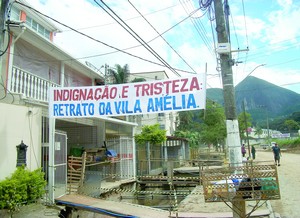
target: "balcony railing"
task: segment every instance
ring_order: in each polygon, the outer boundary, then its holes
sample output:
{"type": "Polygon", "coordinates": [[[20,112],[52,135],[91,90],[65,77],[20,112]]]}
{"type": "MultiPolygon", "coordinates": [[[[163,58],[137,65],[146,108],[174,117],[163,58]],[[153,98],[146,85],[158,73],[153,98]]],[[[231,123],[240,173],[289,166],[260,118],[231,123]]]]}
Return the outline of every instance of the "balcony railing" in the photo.
{"type": "Polygon", "coordinates": [[[22,94],[24,98],[27,98],[43,102],[48,102],[49,96],[48,97],[49,88],[52,87],[58,87],[59,85],[28,72],[27,72],[16,67],[13,67],[12,71],[8,85],[8,89],[11,93],[22,94]]]}

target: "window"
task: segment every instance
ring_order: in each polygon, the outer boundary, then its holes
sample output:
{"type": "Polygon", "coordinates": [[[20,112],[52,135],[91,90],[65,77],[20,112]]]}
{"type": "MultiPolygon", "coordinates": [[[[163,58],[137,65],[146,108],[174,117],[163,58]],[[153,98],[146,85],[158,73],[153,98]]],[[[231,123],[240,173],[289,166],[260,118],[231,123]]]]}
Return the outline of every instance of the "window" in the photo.
{"type": "Polygon", "coordinates": [[[39,25],[38,26],[38,33],[39,33],[44,36],[45,28],[43,26],[39,25]]]}
{"type": "Polygon", "coordinates": [[[27,16],[26,19],[26,24],[34,30],[44,37],[48,39],[50,39],[50,31],[48,30],[43,26],[38,23],[29,16],[27,16]]]}
{"type": "Polygon", "coordinates": [[[11,11],[10,18],[11,20],[18,21],[20,20],[20,10],[19,10],[15,8],[14,7],[11,11]]]}
{"type": "Polygon", "coordinates": [[[36,21],[32,20],[31,28],[32,27],[36,32],[38,29],[38,25],[36,21]]]}

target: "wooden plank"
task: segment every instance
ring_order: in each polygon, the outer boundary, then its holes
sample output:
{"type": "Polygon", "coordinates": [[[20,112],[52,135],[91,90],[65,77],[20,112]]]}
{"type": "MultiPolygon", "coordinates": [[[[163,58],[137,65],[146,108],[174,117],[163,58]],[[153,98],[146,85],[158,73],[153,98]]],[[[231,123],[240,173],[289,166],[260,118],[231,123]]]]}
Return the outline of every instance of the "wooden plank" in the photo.
{"type": "Polygon", "coordinates": [[[68,195],[65,195],[56,199],[55,200],[56,204],[61,205],[72,207],[79,209],[85,210],[89,210],[97,213],[96,211],[104,210],[115,213],[121,214],[125,216],[129,215],[146,218],[164,218],[168,217],[169,213],[170,212],[145,206],[126,203],[121,202],[104,200],[76,194],[72,194],[68,195]]]}

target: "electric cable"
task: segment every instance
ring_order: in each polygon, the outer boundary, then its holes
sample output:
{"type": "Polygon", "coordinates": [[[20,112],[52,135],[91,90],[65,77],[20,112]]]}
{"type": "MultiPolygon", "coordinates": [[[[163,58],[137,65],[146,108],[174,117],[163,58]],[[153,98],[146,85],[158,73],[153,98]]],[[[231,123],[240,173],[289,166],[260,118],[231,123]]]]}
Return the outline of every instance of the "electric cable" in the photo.
{"type": "Polygon", "coordinates": [[[134,38],[140,43],[142,44],[144,48],[145,48],[162,63],[163,63],[165,67],[166,67],[170,70],[176,75],[180,77],[182,76],[174,70],[158,53],[154,51],[154,49],[141,38],[127,23],[123,20],[106,4],[105,4],[103,0],[100,0],[101,2],[108,10],[105,9],[101,4],[96,1],[98,0],[94,0],[95,3],[99,6],[125,30],[134,38]]]}
{"type": "Polygon", "coordinates": [[[7,28],[6,32],[7,30],[8,41],[6,47],[2,52],[1,50],[0,57],[4,55],[7,51],[10,45],[10,31],[9,24],[7,24],[7,28]]]}
{"type": "Polygon", "coordinates": [[[145,17],[131,2],[130,0],[127,1],[130,3],[130,4],[140,15],[152,28],[166,43],[178,56],[182,60],[183,60],[186,65],[189,66],[192,71],[196,74],[196,72],[186,61],[170,44],[157,30],[145,17]]]}
{"type": "MultiPolygon", "coordinates": [[[[100,25],[87,27],[79,28],[76,30],[82,30],[87,29],[96,28],[104,26],[113,25],[117,23],[114,22],[109,23],[100,25]]],[[[158,10],[157,11],[153,11],[149,13],[146,13],[145,16],[146,16],[160,12],[171,8],[179,6],[178,5],[177,3],[176,5],[172,5],[158,10]]],[[[133,20],[139,18],[140,18],[140,16],[136,16],[134,17],[130,17],[132,18],[125,19],[125,21],[133,20]]],[[[70,31],[72,30],[67,29],[60,32],[65,32],[70,31]]]]}
{"type": "MultiPolygon", "coordinates": [[[[92,37],[88,35],[78,31],[75,29],[45,14],[33,8],[32,7],[20,2],[15,2],[23,6],[28,8],[33,11],[48,18],[61,25],[70,29],[75,32],[92,40],[102,44],[113,49],[128,55],[141,60],[154,64],[165,67],[167,67],[163,64],[162,64],[149,60],[122,50],[120,49],[103,42],[92,37]]],[[[185,72],[184,70],[180,70],[180,71],[185,72]]],[[[47,62],[49,61],[44,61],[47,62]]],[[[73,60],[72,58],[71,60],[73,60]]],[[[77,60],[76,58],[75,60],[77,60]]]]}
{"type": "Polygon", "coordinates": [[[245,9],[244,0],[242,0],[243,12],[244,18],[245,32],[246,37],[247,47],[249,47],[248,33],[246,20],[245,9]]]}
{"type": "MultiPolygon", "coordinates": [[[[191,21],[196,30],[203,42],[207,48],[207,49],[213,56],[212,50],[213,50],[211,45],[210,40],[207,35],[208,35],[203,25],[199,19],[200,18],[195,18],[195,19],[191,17],[191,21]]],[[[189,14],[188,10],[188,6],[184,6],[187,4],[183,4],[181,0],[180,1],[182,6],[186,13],[189,14]]],[[[200,8],[203,12],[204,11],[203,8],[202,9],[200,5],[199,10],[200,8]]],[[[207,11],[204,12],[204,13],[205,14],[207,11]]]]}
{"type": "MultiPolygon", "coordinates": [[[[6,22],[7,32],[8,41],[6,47],[2,52],[0,49],[1,54],[0,52],[0,57],[4,55],[8,49],[10,45],[10,28],[9,24],[10,16],[11,9],[14,2],[10,3],[9,3],[7,8],[7,12],[8,18],[6,22]]],[[[2,6],[5,8],[6,6],[7,5],[2,6]]],[[[4,1],[5,3],[8,1],[4,1]]]]}

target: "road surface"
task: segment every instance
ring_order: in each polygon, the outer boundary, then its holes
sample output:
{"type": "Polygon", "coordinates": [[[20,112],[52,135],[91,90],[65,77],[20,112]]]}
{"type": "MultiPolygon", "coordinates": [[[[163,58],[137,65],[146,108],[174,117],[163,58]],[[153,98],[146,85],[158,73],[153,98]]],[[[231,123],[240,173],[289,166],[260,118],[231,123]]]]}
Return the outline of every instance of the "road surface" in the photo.
{"type": "MultiPolygon", "coordinates": [[[[270,201],[273,209],[275,212],[280,214],[281,218],[296,218],[300,217],[300,204],[299,206],[300,198],[300,154],[282,152],[281,163],[278,167],[279,187],[280,187],[281,199],[277,200],[270,201]]],[[[263,152],[257,151],[257,160],[273,160],[273,155],[271,151],[267,151],[263,152]]]]}

